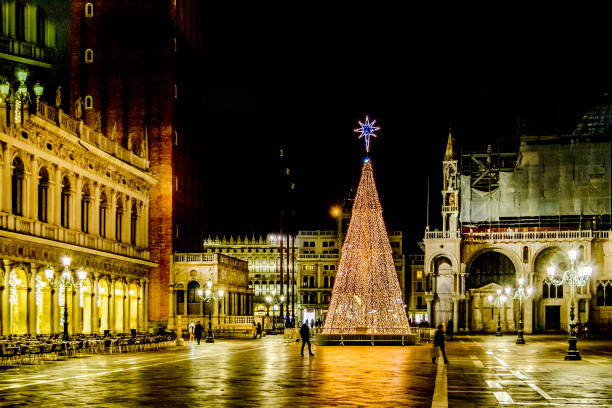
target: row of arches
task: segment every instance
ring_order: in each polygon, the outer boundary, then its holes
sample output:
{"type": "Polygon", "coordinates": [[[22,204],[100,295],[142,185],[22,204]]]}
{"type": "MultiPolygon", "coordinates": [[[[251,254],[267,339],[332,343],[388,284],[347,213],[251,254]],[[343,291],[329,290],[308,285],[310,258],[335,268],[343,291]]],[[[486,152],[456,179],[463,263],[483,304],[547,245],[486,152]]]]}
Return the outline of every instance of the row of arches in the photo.
{"type": "Polygon", "coordinates": [[[98,279],[88,277],[81,281],[75,280],[75,285],[63,286],[56,279],[49,281],[42,270],[28,272],[25,268],[17,266],[10,269],[3,278],[4,284],[0,289],[2,301],[0,305],[2,318],[0,322],[3,335],[14,334],[45,334],[62,332],[64,320],[64,306],[68,309],[69,334],[80,333],[128,332],[132,329],[143,330],[145,326],[145,309],[144,289],[140,281],[125,281],[105,276],[98,279]]]}
{"type": "MultiPolygon", "coordinates": [[[[65,229],[79,229],[84,233],[94,233],[104,238],[110,238],[136,246],[138,242],[139,222],[142,218],[139,213],[142,203],[120,193],[113,194],[109,188],[102,187],[95,195],[92,182],[85,179],[78,191],[74,187],[70,176],[66,174],[62,175],[55,193],[51,188],[53,184],[48,167],[43,165],[38,169],[38,173],[34,180],[37,184],[37,197],[35,214],[30,214],[43,223],[53,223],[54,203],[58,202],[58,209],[59,219],[55,221],[65,229]]],[[[23,160],[17,154],[13,159],[11,165],[11,212],[17,216],[27,216],[26,209],[28,203],[26,189],[26,172],[23,160]]]]}

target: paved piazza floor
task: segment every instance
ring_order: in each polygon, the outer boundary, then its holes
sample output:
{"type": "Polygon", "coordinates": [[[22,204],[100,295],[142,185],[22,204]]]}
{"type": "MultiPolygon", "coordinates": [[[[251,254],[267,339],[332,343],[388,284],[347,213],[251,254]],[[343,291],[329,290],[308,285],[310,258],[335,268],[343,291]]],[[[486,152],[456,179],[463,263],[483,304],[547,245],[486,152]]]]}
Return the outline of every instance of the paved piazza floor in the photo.
{"type": "Polygon", "coordinates": [[[335,407],[354,406],[398,407],[410,406],[421,407],[441,406],[460,407],[520,406],[612,407],[612,341],[590,340],[578,343],[584,360],[567,362],[562,359],[567,345],[564,337],[526,337],[527,345],[516,345],[514,336],[495,337],[489,336],[459,337],[448,343],[449,366],[431,364],[428,346],[394,347],[316,347],[314,357],[300,357],[298,344],[283,345],[282,336],[270,336],[261,340],[245,341],[218,341],[213,344],[189,345],[168,351],[87,357],[0,370],[0,406],[93,406],[116,407],[140,406],[207,407],[252,407],[299,406],[335,407]]]}

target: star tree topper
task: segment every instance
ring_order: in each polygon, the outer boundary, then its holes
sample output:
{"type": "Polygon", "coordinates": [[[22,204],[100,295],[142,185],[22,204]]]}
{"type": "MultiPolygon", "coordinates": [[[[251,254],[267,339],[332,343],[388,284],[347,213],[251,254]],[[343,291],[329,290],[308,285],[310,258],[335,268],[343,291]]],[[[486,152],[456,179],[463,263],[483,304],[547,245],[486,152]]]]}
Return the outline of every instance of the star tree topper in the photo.
{"type": "Polygon", "coordinates": [[[375,126],[376,120],[369,122],[369,116],[366,116],[365,123],[358,121],[360,127],[354,130],[354,132],[360,133],[359,138],[360,140],[363,136],[365,138],[365,142],[366,152],[369,153],[370,137],[378,137],[374,132],[380,130],[380,127],[375,126]]]}

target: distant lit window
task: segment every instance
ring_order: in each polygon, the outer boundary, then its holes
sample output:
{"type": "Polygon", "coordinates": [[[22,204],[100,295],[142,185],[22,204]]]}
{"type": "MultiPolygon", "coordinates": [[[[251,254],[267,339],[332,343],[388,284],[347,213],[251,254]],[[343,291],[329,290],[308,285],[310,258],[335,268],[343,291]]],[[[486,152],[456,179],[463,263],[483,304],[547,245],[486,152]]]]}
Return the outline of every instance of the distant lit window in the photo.
{"type": "Polygon", "coordinates": [[[86,3],[85,8],[85,16],[88,17],[93,17],[94,9],[93,4],[91,3],[86,3]]]}
{"type": "Polygon", "coordinates": [[[93,61],[93,50],[88,48],[88,49],[85,50],[85,63],[92,63],[93,61]]]}
{"type": "Polygon", "coordinates": [[[93,100],[92,96],[88,95],[85,98],[85,109],[89,109],[88,110],[93,108],[93,100]]]}
{"type": "Polygon", "coordinates": [[[417,272],[416,270],[416,279],[422,279],[423,277],[423,272],[422,270],[418,270],[417,272]]]}

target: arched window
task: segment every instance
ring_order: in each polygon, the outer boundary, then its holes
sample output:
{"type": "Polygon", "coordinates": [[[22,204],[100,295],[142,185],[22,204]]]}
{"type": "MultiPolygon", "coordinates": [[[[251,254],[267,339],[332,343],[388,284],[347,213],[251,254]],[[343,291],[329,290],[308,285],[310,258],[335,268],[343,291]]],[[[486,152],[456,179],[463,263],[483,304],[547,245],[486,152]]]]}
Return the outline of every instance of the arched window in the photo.
{"type": "Polygon", "coordinates": [[[612,306],[612,285],[609,284],[605,286],[605,306],[612,306]]]}
{"type": "Polygon", "coordinates": [[[552,298],[556,298],[557,296],[557,287],[554,285],[549,285],[549,297],[552,298]]]}
{"type": "Polygon", "coordinates": [[[121,199],[118,199],[117,202],[116,210],[115,225],[115,239],[120,242],[121,242],[122,234],[122,224],[123,208],[123,204],[121,199]]]}
{"type": "Polygon", "coordinates": [[[597,287],[596,293],[597,305],[598,306],[605,306],[604,287],[603,283],[599,283],[597,287]]]}
{"type": "Polygon", "coordinates": [[[89,233],[89,219],[91,198],[89,186],[85,184],[82,189],[81,202],[81,231],[85,233],[89,233]]]}
{"type": "Polygon", "coordinates": [[[332,277],[330,279],[330,287],[332,288],[334,287],[334,283],[335,279],[336,278],[332,277]]]}
{"type": "Polygon", "coordinates": [[[24,165],[22,161],[19,157],[15,157],[13,161],[12,186],[12,210],[13,214],[18,215],[23,215],[23,185],[24,181],[25,173],[24,165]]]}
{"type": "Polygon", "coordinates": [[[107,210],[108,203],[106,193],[102,192],[100,197],[99,218],[99,235],[102,237],[106,237],[106,232],[107,210]]]}
{"type": "Polygon", "coordinates": [[[88,110],[93,108],[93,99],[91,95],[86,95],[85,98],[84,102],[85,108],[86,109],[88,110]]]}
{"type": "Polygon", "coordinates": [[[43,167],[39,172],[38,195],[38,217],[39,221],[44,222],[48,222],[48,200],[49,180],[49,176],[47,170],[43,167]]]}
{"type": "Polygon", "coordinates": [[[70,190],[71,188],[69,180],[67,176],[62,179],[61,202],[60,208],[61,212],[60,222],[61,220],[61,226],[65,228],[69,228],[69,220],[70,198],[70,190]]]}
{"type": "Polygon", "coordinates": [[[254,287],[255,296],[260,296],[261,292],[260,282],[255,280],[254,287]]]}
{"type": "Polygon", "coordinates": [[[201,285],[196,281],[190,281],[187,287],[187,293],[188,309],[187,313],[192,315],[200,313],[200,298],[197,292],[201,285]]]}
{"type": "Polygon", "coordinates": [[[137,233],[136,234],[137,222],[137,207],[135,202],[132,206],[131,212],[130,223],[130,239],[131,245],[136,245],[137,233]]]}
{"type": "Polygon", "coordinates": [[[327,276],[325,276],[323,280],[323,286],[324,288],[328,288],[329,284],[329,280],[327,276]]]}
{"type": "Polygon", "coordinates": [[[45,13],[42,9],[38,8],[36,15],[37,22],[36,29],[37,40],[37,44],[43,47],[45,46],[46,38],[45,28],[46,22],[46,17],[45,13]]]}
{"type": "Polygon", "coordinates": [[[309,287],[313,288],[317,287],[315,285],[315,277],[313,276],[312,275],[309,279],[309,287]]]}
{"type": "Polygon", "coordinates": [[[277,293],[281,294],[280,293],[280,281],[277,281],[276,284],[276,289],[277,293]]]}
{"type": "Polygon", "coordinates": [[[542,297],[544,298],[548,298],[549,296],[549,287],[548,283],[544,282],[542,287],[543,293],[542,297]]]}
{"type": "Polygon", "coordinates": [[[308,277],[304,276],[303,279],[303,283],[302,287],[304,288],[308,288],[308,277]]]}
{"type": "Polygon", "coordinates": [[[563,285],[560,285],[556,287],[556,298],[563,298],[563,285]]]}
{"type": "Polygon", "coordinates": [[[93,61],[93,50],[89,48],[85,50],[85,63],[92,63],[93,61]]]}
{"type": "Polygon", "coordinates": [[[85,17],[93,17],[94,13],[94,7],[92,3],[90,2],[89,2],[85,4],[85,17]]]}

